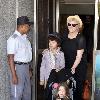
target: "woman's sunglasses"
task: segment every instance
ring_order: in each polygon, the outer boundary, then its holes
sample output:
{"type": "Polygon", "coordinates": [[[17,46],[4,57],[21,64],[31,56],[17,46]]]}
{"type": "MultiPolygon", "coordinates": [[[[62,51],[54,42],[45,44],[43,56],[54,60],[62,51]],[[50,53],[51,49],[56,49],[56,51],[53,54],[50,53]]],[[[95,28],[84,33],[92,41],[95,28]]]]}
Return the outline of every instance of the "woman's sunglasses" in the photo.
{"type": "Polygon", "coordinates": [[[68,26],[72,26],[74,27],[79,24],[72,24],[68,23],[68,26]]]}

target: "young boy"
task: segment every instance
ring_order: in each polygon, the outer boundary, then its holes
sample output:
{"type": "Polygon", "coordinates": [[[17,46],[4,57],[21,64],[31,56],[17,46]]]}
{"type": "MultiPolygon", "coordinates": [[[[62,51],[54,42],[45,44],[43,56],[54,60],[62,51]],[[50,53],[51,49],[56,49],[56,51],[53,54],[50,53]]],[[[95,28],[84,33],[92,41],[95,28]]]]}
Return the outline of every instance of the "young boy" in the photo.
{"type": "Polygon", "coordinates": [[[60,39],[57,35],[57,33],[56,33],[49,35],[48,39],[49,41],[49,48],[43,51],[42,64],[41,62],[40,73],[40,85],[44,85],[44,88],[46,88],[46,100],[51,100],[51,91],[49,91],[50,85],[50,84],[54,82],[58,82],[59,80],[59,78],[57,74],[59,71],[65,67],[64,53],[61,51],[60,50],[60,39]]]}

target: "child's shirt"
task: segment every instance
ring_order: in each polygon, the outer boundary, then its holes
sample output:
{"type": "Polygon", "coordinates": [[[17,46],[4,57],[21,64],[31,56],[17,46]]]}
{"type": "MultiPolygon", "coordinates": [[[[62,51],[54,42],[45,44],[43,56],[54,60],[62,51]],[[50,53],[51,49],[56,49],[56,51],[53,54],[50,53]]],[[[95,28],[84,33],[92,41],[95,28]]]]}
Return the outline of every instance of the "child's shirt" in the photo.
{"type": "Polygon", "coordinates": [[[58,48],[56,53],[53,55],[53,53],[49,51],[51,50],[48,49],[45,51],[43,53],[42,61],[40,69],[40,81],[47,80],[48,80],[50,73],[52,69],[59,69],[60,70],[65,67],[65,63],[64,54],[61,50],[60,52],[60,48],[58,48]]]}

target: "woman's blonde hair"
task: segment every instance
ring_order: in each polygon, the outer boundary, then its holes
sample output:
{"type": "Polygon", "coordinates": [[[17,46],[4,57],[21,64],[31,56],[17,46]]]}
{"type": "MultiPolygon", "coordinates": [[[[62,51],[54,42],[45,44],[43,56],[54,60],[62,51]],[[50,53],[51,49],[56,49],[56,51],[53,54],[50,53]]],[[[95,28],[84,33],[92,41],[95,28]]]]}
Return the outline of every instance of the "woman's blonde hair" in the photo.
{"type": "Polygon", "coordinates": [[[82,30],[83,23],[79,16],[77,15],[73,15],[75,16],[69,16],[67,19],[67,23],[71,21],[75,21],[78,22],[80,30],[81,28],[82,30]]]}

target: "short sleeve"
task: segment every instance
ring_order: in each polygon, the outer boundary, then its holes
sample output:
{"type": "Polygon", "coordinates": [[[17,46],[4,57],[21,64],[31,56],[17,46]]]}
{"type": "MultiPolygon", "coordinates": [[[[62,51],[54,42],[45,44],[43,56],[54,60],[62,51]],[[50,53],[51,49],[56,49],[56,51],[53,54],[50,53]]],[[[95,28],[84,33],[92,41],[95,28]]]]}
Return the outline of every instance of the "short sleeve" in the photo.
{"type": "Polygon", "coordinates": [[[7,54],[15,54],[15,44],[16,40],[13,38],[9,38],[7,41],[7,54]]]}
{"type": "Polygon", "coordinates": [[[86,43],[85,38],[81,35],[78,39],[78,48],[77,49],[79,50],[87,48],[86,47],[86,43]]]}

